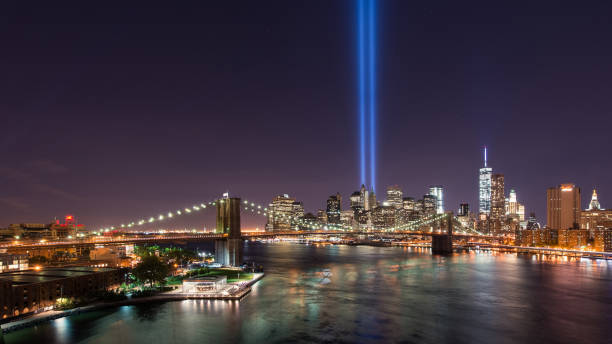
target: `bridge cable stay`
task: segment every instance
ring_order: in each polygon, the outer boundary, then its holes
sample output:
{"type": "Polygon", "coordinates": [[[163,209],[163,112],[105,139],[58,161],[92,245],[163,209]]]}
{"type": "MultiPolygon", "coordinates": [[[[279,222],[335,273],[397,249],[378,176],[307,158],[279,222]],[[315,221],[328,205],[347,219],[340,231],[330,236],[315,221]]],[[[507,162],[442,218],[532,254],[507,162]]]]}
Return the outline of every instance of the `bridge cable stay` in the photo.
{"type": "MultiPolygon", "coordinates": [[[[331,224],[318,221],[306,220],[301,217],[288,215],[284,213],[275,212],[262,205],[243,199],[240,210],[249,211],[254,215],[258,215],[275,220],[284,220],[304,228],[316,229],[323,228],[335,230],[339,230],[350,231],[354,229],[351,225],[341,224],[331,224]]],[[[197,204],[190,207],[183,208],[153,216],[118,225],[101,228],[95,234],[111,231],[117,229],[129,229],[153,223],[170,220],[179,216],[187,215],[212,208],[214,208],[220,199],[214,199],[214,200],[197,204]]],[[[412,221],[402,224],[382,229],[382,231],[415,231],[424,226],[440,221],[450,214],[435,214],[427,217],[412,221]]],[[[471,228],[464,226],[454,215],[452,219],[454,225],[461,231],[465,233],[469,232],[478,235],[483,235],[483,234],[471,228]]]]}

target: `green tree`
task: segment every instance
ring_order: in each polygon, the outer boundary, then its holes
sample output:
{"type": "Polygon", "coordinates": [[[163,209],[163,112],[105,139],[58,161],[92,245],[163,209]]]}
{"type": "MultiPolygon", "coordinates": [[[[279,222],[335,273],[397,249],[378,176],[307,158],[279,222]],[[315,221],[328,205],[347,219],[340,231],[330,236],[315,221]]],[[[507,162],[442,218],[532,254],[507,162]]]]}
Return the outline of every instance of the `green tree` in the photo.
{"type": "Polygon", "coordinates": [[[144,283],[149,283],[152,288],[153,283],[163,283],[168,274],[169,269],[168,265],[161,261],[157,256],[153,255],[149,255],[142,258],[142,260],[132,271],[135,277],[140,281],[144,283]]]}
{"type": "Polygon", "coordinates": [[[159,249],[159,246],[155,245],[151,246],[135,246],[134,249],[134,254],[139,257],[143,258],[147,256],[155,255],[156,251],[160,250],[159,249]]]}
{"type": "Polygon", "coordinates": [[[198,259],[196,252],[190,250],[186,250],[181,248],[166,248],[162,253],[162,258],[166,261],[170,263],[175,263],[179,265],[185,265],[190,263],[198,259]]]}

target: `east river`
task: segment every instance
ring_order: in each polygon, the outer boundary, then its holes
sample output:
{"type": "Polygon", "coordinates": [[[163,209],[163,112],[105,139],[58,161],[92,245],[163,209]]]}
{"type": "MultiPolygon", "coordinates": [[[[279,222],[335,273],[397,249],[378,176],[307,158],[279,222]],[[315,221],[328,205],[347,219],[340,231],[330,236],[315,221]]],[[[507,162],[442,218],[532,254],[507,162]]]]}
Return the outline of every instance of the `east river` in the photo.
{"type": "Polygon", "coordinates": [[[254,286],[252,293],[241,301],[212,301],[194,300],[127,306],[64,318],[4,335],[4,343],[109,343],[113,344],[130,343],[265,343],[328,342],[367,343],[371,342],[398,343],[612,343],[612,261],[558,258],[539,258],[535,256],[485,252],[462,253],[447,257],[433,256],[425,249],[388,247],[312,246],[284,243],[267,244],[249,243],[245,248],[245,257],[264,264],[266,277],[254,286]]]}

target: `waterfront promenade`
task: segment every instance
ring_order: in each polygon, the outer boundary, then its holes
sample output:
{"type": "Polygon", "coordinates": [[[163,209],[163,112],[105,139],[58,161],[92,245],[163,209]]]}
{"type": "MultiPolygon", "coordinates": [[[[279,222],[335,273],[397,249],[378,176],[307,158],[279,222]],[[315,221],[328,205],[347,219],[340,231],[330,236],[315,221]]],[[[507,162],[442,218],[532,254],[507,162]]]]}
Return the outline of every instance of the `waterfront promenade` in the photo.
{"type": "Polygon", "coordinates": [[[156,302],[179,301],[193,299],[218,300],[235,301],[240,300],[250,293],[252,285],[253,285],[264,277],[264,273],[254,273],[253,279],[249,281],[241,283],[238,289],[230,295],[226,295],[211,293],[185,293],[175,291],[164,292],[153,296],[136,298],[128,298],[124,300],[113,302],[100,302],[89,305],[66,310],[52,310],[39,313],[26,318],[7,323],[1,325],[1,329],[2,333],[6,333],[36,325],[49,321],[65,317],[94,311],[102,309],[156,302]]]}

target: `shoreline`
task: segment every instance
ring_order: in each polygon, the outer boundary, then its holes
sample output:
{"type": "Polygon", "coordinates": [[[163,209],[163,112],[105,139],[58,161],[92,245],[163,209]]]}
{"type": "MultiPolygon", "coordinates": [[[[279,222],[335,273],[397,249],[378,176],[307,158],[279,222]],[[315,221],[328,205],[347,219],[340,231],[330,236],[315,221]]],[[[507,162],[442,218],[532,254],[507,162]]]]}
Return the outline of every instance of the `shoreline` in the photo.
{"type": "Polygon", "coordinates": [[[38,313],[27,318],[5,323],[0,326],[1,330],[0,335],[37,325],[43,323],[61,318],[95,311],[110,308],[153,302],[164,302],[201,299],[210,300],[239,301],[251,292],[251,287],[266,275],[263,273],[256,273],[254,278],[245,285],[237,294],[225,296],[217,295],[208,295],[186,294],[166,292],[153,296],[138,298],[129,298],[125,300],[106,303],[102,302],[62,311],[58,310],[54,310],[38,313]]]}

